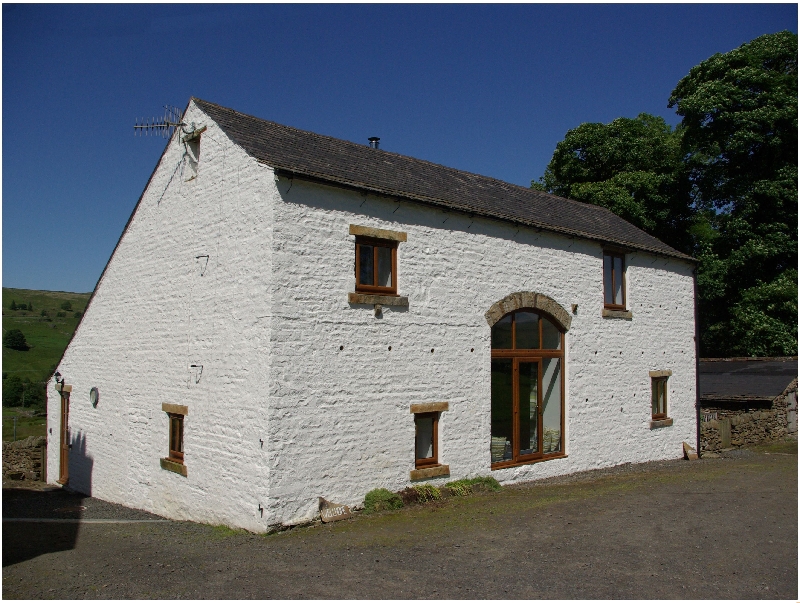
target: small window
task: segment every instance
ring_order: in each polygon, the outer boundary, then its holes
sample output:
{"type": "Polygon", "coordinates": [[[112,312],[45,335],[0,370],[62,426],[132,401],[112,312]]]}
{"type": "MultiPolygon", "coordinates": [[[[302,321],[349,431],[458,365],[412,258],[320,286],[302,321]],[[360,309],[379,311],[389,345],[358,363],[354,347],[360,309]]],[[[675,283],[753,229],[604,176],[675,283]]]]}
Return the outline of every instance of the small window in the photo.
{"type": "Polygon", "coordinates": [[[667,389],[668,377],[665,376],[661,377],[652,377],[652,420],[662,420],[667,418],[667,389]]]}
{"type": "Polygon", "coordinates": [[[188,407],[183,405],[163,403],[162,410],[167,414],[168,422],[168,453],[167,457],[161,459],[161,467],[166,470],[178,473],[184,476],[187,476],[186,466],[184,462],[184,426],[185,416],[188,415],[188,407]]]}
{"type": "Polygon", "coordinates": [[[415,465],[416,469],[438,466],[438,428],[439,412],[430,412],[415,414],[415,465]]]}
{"type": "Polygon", "coordinates": [[[386,294],[391,295],[397,295],[397,241],[386,240],[363,237],[356,237],[355,262],[356,288],[357,292],[386,294]]]}
{"type": "Polygon", "coordinates": [[[169,460],[183,464],[184,460],[183,445],[183,437],[184,415],[169,413],[169,453],[168,458],[169,460]]]}
{"type": "Polygon", "coordinates": [[[624,254],[605,251],[603,257],[604,306],[607,308],[624,310],[626,305],[625,296],[625,265],[624,254]]]}

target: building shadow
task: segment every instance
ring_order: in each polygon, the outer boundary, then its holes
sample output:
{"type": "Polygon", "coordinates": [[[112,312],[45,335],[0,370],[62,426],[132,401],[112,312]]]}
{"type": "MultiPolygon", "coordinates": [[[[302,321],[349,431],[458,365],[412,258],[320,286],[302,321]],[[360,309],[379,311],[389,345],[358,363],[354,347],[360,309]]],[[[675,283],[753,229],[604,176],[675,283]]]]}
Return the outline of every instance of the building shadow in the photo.
{"type": "Polygon", "coordinates": [[[10,566],[45,554],[74,549],[76,544],[85,507],[84,502],[91,494],[93,459],[86,454],[86,436],[80,432],[71,436],[71,445],[69,453],[69,482],[64,488],[51,488],[42,490],[22,487],[3,488],[3,526],[2,567],[10,566]]]}

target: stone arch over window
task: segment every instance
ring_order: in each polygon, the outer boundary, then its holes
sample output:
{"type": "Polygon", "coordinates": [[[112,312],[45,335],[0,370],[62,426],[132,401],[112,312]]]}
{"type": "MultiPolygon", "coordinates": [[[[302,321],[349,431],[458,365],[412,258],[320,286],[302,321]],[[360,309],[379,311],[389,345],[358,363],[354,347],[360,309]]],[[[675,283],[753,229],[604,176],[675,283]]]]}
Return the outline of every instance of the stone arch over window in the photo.
{"type": "Polygon", "coordinates": [[[571,323],[571,316],[564,308],[549,296],[540,293],[523,291],[513,293],[494,303],[484,315],[490,327],[494,326],[502,317],[511,312],[522,309],[540,310],[550,316],[565,332],[569,330],[571,323]]]}

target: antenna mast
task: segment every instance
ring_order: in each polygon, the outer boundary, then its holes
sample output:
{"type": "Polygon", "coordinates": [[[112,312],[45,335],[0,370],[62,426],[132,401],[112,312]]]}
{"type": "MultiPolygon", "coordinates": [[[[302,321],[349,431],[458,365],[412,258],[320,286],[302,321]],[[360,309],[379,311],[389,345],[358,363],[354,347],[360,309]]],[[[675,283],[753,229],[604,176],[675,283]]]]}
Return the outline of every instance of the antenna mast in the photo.
{"type": "Polygon", "coordinates": [[[176,107],[164,105],[165,112],[163,118],[144,118],[137,120],[134,126],[135,134],[142,135],[159,135],[165,138],[170,138],[176,128],[185,128],[187,124],[182,121],[182,112],[176,107]]]}

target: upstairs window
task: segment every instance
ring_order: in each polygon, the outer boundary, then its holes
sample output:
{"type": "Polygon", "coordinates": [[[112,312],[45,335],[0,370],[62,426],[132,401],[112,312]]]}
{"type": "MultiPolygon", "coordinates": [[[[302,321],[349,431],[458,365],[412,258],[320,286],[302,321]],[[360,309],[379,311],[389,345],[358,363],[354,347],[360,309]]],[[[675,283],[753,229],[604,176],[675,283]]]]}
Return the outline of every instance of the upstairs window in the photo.
{"type": "Polygon", "coordinates": [[[375,293],[393,295],[397,295],[397,241],[384,240],[365,237],[356,237],[356,255],[355,259],[356,291],[366,293],[375,293]]]}
{"type": "Polygon", "coordinates": [[[624,254],[615,252],[604,251],[603,258],[604,307],[612,309],[624,310],[626,306],[625,293],[625,261],[624,254]]]}

